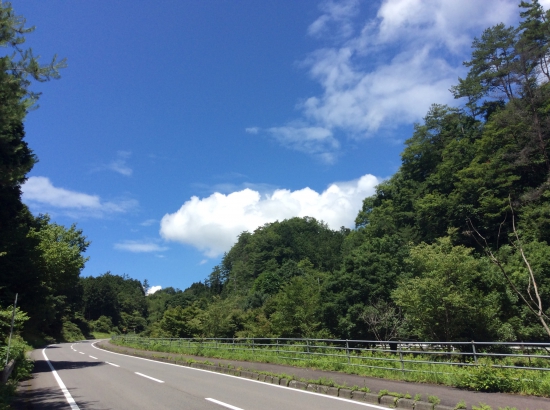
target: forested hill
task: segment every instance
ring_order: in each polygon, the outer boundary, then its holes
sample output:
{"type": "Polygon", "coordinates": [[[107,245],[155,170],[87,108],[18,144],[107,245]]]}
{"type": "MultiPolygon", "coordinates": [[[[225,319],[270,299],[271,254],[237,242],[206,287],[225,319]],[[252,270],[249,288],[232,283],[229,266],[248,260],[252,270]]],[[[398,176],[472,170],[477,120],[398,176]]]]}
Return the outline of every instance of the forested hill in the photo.
{"type": "MultiPolygon", "coordinates": [[[[550,37],[548,17],[538,3],[522,2],[520,27],[493,26],[474,41],[471,60],[464,63],[470,70],[451,91],[463,108],[433,105],[405,145],[400,170],[390,179],[378,186],[374,196],[366,198],[356,220],[356,229],[335,232],[314,218],[293,219],[269,224],[242,235],[205,282],[204,289],[187,289],[182,303],[168,308],[160,321],[155,320],[148,331],[154,335],[193,336],[300,336],[375,339],[404,338],[430,340],[549,340],[544,327],[550,307],[550,232],[549,150],[547,146],[550,135],[550,76],[548,64],[550,37]],[[530,276],[526,260],[533,270],[530,276]]],[[[172,300],[162,290],[149,300],[172,300]]]]}
{"type": "MultiPolygon", "coordinates": [[[[550,16],[535,2],[521,2],[521,24],[517,27],[493,26],[473,42],[471,59],[465,63],[469,73],[451,89],[459,108],[434,104],[406,142],[399,171],[377,187],[375,195],[365,199],[354,229],[331,230],[321,221],[306,217],[274,222],[242,234],[207,278],[183,291],[169,287],[145,297],[146,283],[108,273],[99,277],[79,278],[88,241],[75,227],[67,229],[52,223],[47,217],[33,217],[20,202],[20,185],[35,159],[23,141],[22,121],[26,106],[18,107],[29,85],[7,68],[2,74],[19,85],[12,99],[11,124],[0,123],[0,136],[23,149],[13,153],[12,179],[1,178],[0,262],[3,309],[7,308],[16,292],[27,292],[25,300],[39,301],[20,306],[30,317],[26,328],[65,339],[81,332],[133,332],[154,336],[191,337],[277,336],[284,337],[332,337],[352,339],[462,341],[549,341],[550,302],[550,154],[547,146],[550,138],[550,16]]],[[[10,96],[8,87],[0,92],[10,96]]]]}

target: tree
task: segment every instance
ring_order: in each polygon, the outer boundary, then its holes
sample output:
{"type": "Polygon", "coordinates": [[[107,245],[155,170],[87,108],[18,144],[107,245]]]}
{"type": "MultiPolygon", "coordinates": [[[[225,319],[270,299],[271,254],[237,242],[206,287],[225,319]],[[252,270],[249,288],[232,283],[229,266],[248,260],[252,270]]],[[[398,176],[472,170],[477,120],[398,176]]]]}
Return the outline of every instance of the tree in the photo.
{"type": "Polygon", "coordinates": [[[392,294],[393,301],[402,309],[406,319],[411,328],[411,332],[421,340],[429,340],[447,342],[451,341],[490,340],[498,339],[501,322],[499,318],[500,299],[505,292],[499,291],[490,262],[472,257],[472,250],[462,246],[453,246],[449,236],[438,240],[432,245],[423,243],[411,249],[408,261],[412,277],[401,281],[392,294]]]}
{"type": "Polygon", "coordinates": [[[514,212],[512,205],[511,198],[509,198],[509,205],[511,213],[512,227],[514,238],[510,246],[505,246],[500,252],[500,256],[493,252],[484,236],[470,223],[472,229],[472,233],[492,263],[496,265],[510,287],[528,309],[540,322],[546,333],[550,338],[550,328],[547,322],[550,321],[546,307],[547,303],[543,303],[542,295],[547,300],[550,292],[547,276],[550,272],[550,267],[546,262],[550,256],[550,249],[547,245],[534,242],[531,247],[542,262],[538,264],[541,271],[545,271],[546,275],[536,274],[531,262],[527,259],[525,248],[517,231],[514,212]],[[510,254],[514,254],[513,249],[521,258],[520,266],[510,262],[510,254]],[[542,288],[539,283],[546,281],[546,289],[542,288]]]}
{"type": "Polygon", "coordinates": [[[295,277],[281,289],[281,290],[270,302],[266,310],[273,312],[269,318],[272,325],[273,333],[280,337],[316,337],[324,335],[327,336],[326,332],[322,332],[320,311],[321,295],[321,285],[320,280],[324,275],[314,269],[312,264],[307,260],[299,262],[298,267],[304,271],[304,275],[295,277]]]}
{"type": "MultiPolygon", "coordinates": [[[[50,279],[41,277],[42,273],[47,276],[52,255],[44,259],[43,253],[47,251],[44,240],[36,231],[41,228],[44,232],[49,229],[35,219],[21,201],[21,185],[37,159],[24,139],[25,135],[23,121],[28,111],[36,104],[39,94],[29,89],[33,81],[41,82],[59,78],[59,70],[65,66],[65,60],[58,61],[55,56],[49,64],[41,64],[30,49],[24,49],[25,36],[35,29],[25,27],[25,18],[15,14],[9,2],[0,2],[0,45],[11,50],[0,58],[0,286],[4,288],[0,300],[0,305],[5,306],[12,301],[15,293],[20,292],[22,308],[31,316],[25,327],[39,327],[43,331],[48,330],[47,322],[59,317],[63,297],[67,298],[71,295],[55,294],[50,279]]],[[[59,291],[63,284],[55,284],[55,288],[59,291]]],[[[58,323],[54,326],[59,334],[58,323]]]]}
{"type": "Polygon", "coordinates": [[[13,230],[17,228],[16,217],[24,209],[20,199],[21,195],[20,185],[26,180],[26,175],[32,168],[37,159],[24,140],[24,132],[23,121],[28,111],[37,101],[39,94],[30,90],[32,80],[40,82],[59,78],[59,70],[67,65],[64,60],[58,62],[55,56],[49,64],[41,64],[30,49],[22,49],[26,35],[32,32],[34,28],[25,28],[25,18],[15,15],[10,3],[4,2],[0,4],[0,46],[12,48],[13,53],[0,57],[0,241],[0,255],[8,253],[13,235],[13,230]]]}

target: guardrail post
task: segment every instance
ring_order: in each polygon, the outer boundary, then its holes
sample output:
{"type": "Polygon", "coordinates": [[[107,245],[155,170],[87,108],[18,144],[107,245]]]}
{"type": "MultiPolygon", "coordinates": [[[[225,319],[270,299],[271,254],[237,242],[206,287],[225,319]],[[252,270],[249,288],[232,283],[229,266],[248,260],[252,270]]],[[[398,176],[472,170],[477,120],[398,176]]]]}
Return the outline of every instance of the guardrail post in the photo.
{"type": "Polygon", "coordinates": [[[278,357],[279,355],[279,341],[277,337],[276,339],[276,353],[278,357]]]}
{"type": "Polygon", "coordinates": [[[404,364],[403,358],[403,354],[401,348],[401,342],[399,342],[398,345],[398,350],[400,358],[401,367],[403,378],[405,377],[404,364]]]}
{"type": "Polygon", "coordinates": [[[473,339],[472,341],[472,349],[474,357],[474,361],[477,365],[477,358],[475,344],[473,339]]]}
{"type": "Polygon", "coordinates": [[[306,346],[308,356],[310,352],[309,345],[309,339],[306,339],[306,346]]]}
{"type": "Polygon", "coordinates": [[[347,338],[346,341],[346,352],[348,363],[349,365],[350,363],[350,357],[349,346],[349,342],[347,338]]]}
{"type": "Polygon", "coordinates": [[[254,343],[254,338],[252,338],[252,348],[253,356],[255,352],[254,347],[255,346],[254,343]]]}

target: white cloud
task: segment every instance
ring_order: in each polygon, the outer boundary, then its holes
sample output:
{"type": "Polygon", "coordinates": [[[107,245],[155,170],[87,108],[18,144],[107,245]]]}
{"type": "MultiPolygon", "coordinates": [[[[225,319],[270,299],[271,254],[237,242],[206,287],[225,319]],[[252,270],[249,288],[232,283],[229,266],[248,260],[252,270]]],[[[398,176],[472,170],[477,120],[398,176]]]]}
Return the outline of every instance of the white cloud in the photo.
{"type": "Polygon", "coordinates": [[[132,176],[133,171],[127,164],[127,159],[131,156],[131,152],[127,151],[117,151],[117,158],[107,165],[106,164],[106,168],[125,176],[132,176]]]}
{"type": "Polygon", "coordinates": [[[203,199],[194,196],[177,211],[162,218],[160,233],[163,238],[191,245],[203,252],[208,257],[216,257],[229,250],[241,232],[252,231],[266,223],[289,218],[309,216],[325,222],[333,229],[338,229],[342,226],[353,226],[355,216],[360,209],[364,198],[374,193],[374,187],[381,181],[374,176],[367,174],[356,180],[344,182],[336,182],[320,193],[309,188],[293,191],[278,188],[269,194],[262,194],[249,188],[227,194],[215,193],[203,199]]]}
{"type": "Polygon", "coordinates": [[[146,294],[149,295],[151,295],[158,291],[162,289],[162,286],[158,285],[160,286],[153,286],[149,289],[148,289],[146,294]]]}
{"type": "Polygon", "coordinates": [[[206,259],[204,259],[200,261],[199,264],[199,265],[203,265],[207,263],[209,261],[206,259]]]}
{"type": "Polygon", "coordinates": [[[123,213],[137,206],[137,201],[133,200],[125,200],[116,202],[102,201],[99,196],[69,190],[62,188],[55,187],[47,177],[35,176],[29,178],[22,186],[22,197],[24,202],[32,206],[41,207],[50,207],[62,209],[69,212],[86,212],[85,215],[93,217],[100,217],[110,213],[123,213]]]}
{"type": "Polygon", "coordinates": [[[323,13],[317,20],[308,27],[308,34],[314,36],[319,36],[327,31],[331,25],[335,25],[337,31],[342,37],[346,37],[352,34],[353,30],[353,27],[350,20],[357,12],[359,3],[357,0],[350,0],[340,2],[332,1],[328,1],[321,4],[320,8],[323,13]]]}
{"type": "Polygon", "coordinates": [[[339,147],[339,142],[334,138],[332,133],[329,129],[321,127],[314,127],[294,126],[291,125],[282,127],[274,127],[267,130],[283,145],[297,150],[319,156],[328,162],[332,162],[333,158],[332,152],[339,147]]]}
{"type": "Polygon", "coordinates": [[[139,224],[142,226],[150,226],[158,222],[156,219],[148,219],[139,224]]]}
{"type": "Polygon", "coordinates": [[[501,22],[512,25],[518,17],[517,0],[464,0],[460,1],[438,0],[383,0],[375,13],[368,17],[362,16],[358,1],[353,0],[343,1],[327,1],[321,4],[322,15],[309,26],[308,34],[328,40],[331,45],[314,51],[303,62],[313,80],[320,84],[323,90],[320,94],[305,98],[299,106],[300,118],[284,126],[268,129],[278,141],[289,148],[334,160],[340,147],[336,135],[346,135],[351,138],[362,138],[372,136],[381,129],[390,129],[420,121],[433,103],[455,103],[449,89],[465,71],[462,62],[470,57],[470,46],[474,36],[479,36],[485,28],[501,22]],[[323,138],[312,138],[308,130],[323,130],[323,138]],[[297,122],[302,125],[298,128],[292,125],[297,122]]]}
{"type": "Polygon", "coordinates": [[[118,250],[122,250],[131,252],[136,253],[141,253],[162,252],[168,250],[168,248],[160,245],[154,242],[148,242],[128,240],[114,244],[114,248],[118,250]]]}
{"type": "Polygon", "coordinates": [[[250,134],[258,134],[259,130],[260,130],[259,127],[247,127],[249,128],[245,128],[245,132],[249,133],[250,134]]]}

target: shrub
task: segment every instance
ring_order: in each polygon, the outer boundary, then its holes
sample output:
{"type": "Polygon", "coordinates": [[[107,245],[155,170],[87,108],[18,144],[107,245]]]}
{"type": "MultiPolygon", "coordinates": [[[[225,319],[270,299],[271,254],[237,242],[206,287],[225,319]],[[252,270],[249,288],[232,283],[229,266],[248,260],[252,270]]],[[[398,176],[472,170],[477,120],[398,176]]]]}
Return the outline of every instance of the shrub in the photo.
{"type": "Polygon", "coordinates": [[[478,391],[489,392],[513,392],[517,390],[517,383],[511,378],[509,374],[486,364],[483,364],[471,367],[462,373],[458,378],[457,383],[457,387],[478,391]]]}

